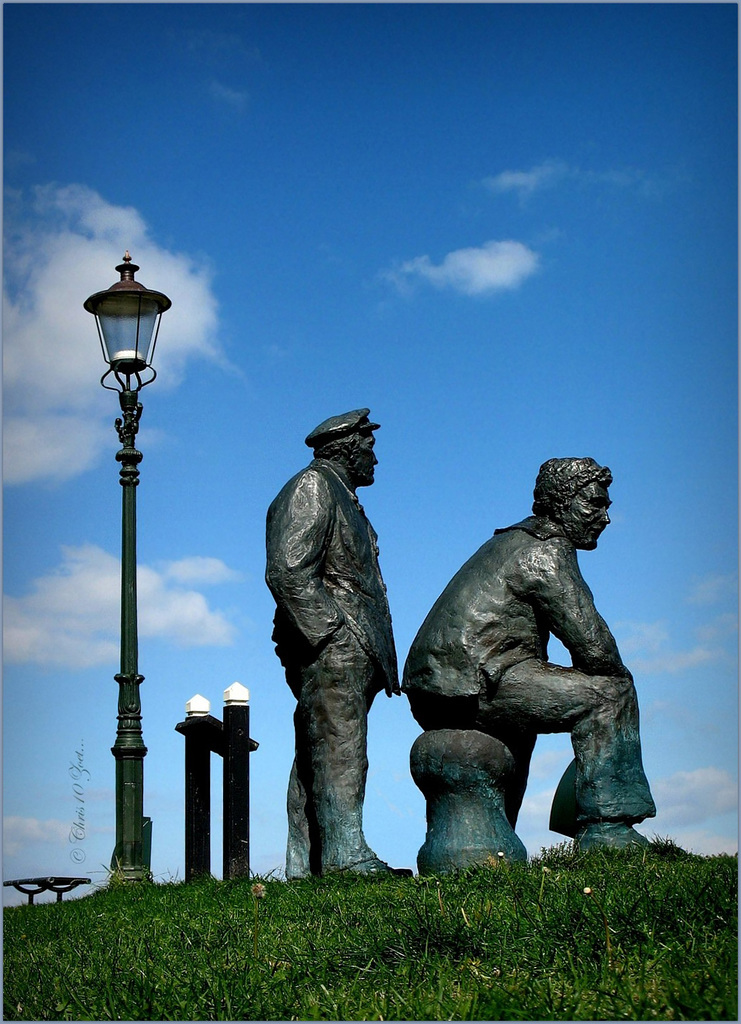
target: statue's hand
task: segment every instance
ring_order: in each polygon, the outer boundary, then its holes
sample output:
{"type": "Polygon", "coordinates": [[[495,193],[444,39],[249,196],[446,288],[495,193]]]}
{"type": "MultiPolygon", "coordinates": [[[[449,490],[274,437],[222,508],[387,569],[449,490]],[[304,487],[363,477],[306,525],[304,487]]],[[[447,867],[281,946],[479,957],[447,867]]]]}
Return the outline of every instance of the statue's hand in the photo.
{"type": "Polygon", "coordinates": [[[398,681],[391,682],[387,681],[385,688],[386,695],[390,698],[394,695],[401,695],[401,689],[398,681]]]}

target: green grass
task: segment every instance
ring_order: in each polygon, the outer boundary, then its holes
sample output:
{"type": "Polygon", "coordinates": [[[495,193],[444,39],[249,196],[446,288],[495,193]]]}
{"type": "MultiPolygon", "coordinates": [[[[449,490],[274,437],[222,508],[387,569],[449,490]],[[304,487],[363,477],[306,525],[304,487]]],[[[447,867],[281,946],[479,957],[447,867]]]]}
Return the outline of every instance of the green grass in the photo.
{"type": "Polygon", "coordinates": [[[657,841],[646,851],[574,854],[566,843],[524,866],[502,863],[445,878],[395,878],[375,881],[343,876],[288,883],[264,878],[265,897],[255,899],[252,881],[123,885],[114,883],[85,899],[5,910],[4,975],[5,1020],[737,1020],[737,858],[689,856],[668,841],[657,841]]]}

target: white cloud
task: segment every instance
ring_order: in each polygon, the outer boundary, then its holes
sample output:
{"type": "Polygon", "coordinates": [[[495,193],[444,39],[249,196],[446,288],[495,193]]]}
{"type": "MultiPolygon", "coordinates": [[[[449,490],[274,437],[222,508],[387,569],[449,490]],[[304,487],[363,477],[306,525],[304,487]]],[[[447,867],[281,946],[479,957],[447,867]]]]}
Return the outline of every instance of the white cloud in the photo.
{"type": "Polygon", "coordinates": [[[4,472],[6,483],[68,479],[90,467],[110,437],[111,399],[97,384],[105,369],[93,319],[83,308],[83,301],[95,291],[107,289],[117,278],[115,270],[127,248],[142,269],[138,276],[144,284],[167,294],[174,304],[164,317],[156,354],[159,387],[177,386],[188,361],[196,357],[222,360],[216,338],[218,319],[216,301],[211,290],[209,270],[187,255],[171,252],[153,242],[142,215],[132,207],[115,206],[84,185],[38,186],[30,198],[13,193],[6,202],[3,375],[6,424],[4,434],[4,472]]]}
{"type": "Polygon", "coordinates": [[[693,586],[687,599],[690,604],[708,605],[717,603],[727,598],[734,597],[737,593],[737,578],[735,574],[711,574],[697,581],[693,586]]]}
{"type": "MultiPolygon", "coordinates": [[[[8,662],[74,666],[84,668],[115,661],[119,651],[120,619],[120,564],[118,558],[93,545],[62,548],[63,561],[55,570],[35,580],[29,593],[21,597],[4,597],[4,654],[8,662]]],[[[159,638],[180,646],[225,646],[233,642],[234,628],[222,612],[211,610],[203,594],[180,585],[198,582],[205,584],[235,580],[239,576],[217,559],[193,558],[166,565],[159,571],[139,564],[137,580],[139,637],[159,638]]]]}
{"type": "Polygon", "coordinates": [[[617,635],[621,651],[624,655],[631,656],[640,653],[656,653],[669,641],[668,631],[664,623],[660,622],[649,623],[627,622],[620,622],[615,625],[614,630],[617,635]]]}
{"type": "Polygon", "coordinates": [[[49,843],[54,844],[67,843],[70,830],[70,823],[54,819],[41,820],[34,818],[26,818],[18,816],[9,816],[3,818],[3,851],[4,857],[12,857],[16,856],[31,843],[49,843]]]}
{"type": "Polygon", "coordinates": [[[84,471],[94,464],[103,448],[112,444],[112,419],[106,424],[90,415],[77,415],[71,412],[47,413],[41,412],[33,414],[29,411],[18,415],[6,415],[3,422],[4,475],[6,484],[22,484],[42,479],[53,482],[61,482],[84,471]]]}
{"type": "Polygon", "coordinates": [[[738,806],[738,792],[736,782],[728,772],[714,767],[705,767],[690,771],[679,771],[668,777],[652,782],[652,789],[662,825],[675,827],[701,824],[711,818],[736,810],[738,806]]]}
{"type": "Polygon", "coordinates": [[[483,186],[495,194],[516,193],[521,202],[525,202],[535,193],[567,181],[586,186],[604,186],[615,189],[632,188],[647,197],[661,195],[671,184],[671,180],[660,181],[638,168],[621,168],[602,171],[584,170],[557,159],[550,159],[527,170],[506,170],[482,180],[483,186]]]}
{"type": "Polygon", "coordinates": [[[631,669],[638,673],[649,675],[668,673],[675,674],[714,660],[718,657],[718,653],[703,646],[697,646],[689,650],[680,652],[667,652],[652,658],[635,658],[630,663],[631,669]]]}
{"type": "Polygon", "coordinates": [[[199,30],[183,29],[177,32],[177,42],[184,45],[188,52],[204,61],[221,65],[232,59],[236,59],[242,68],[247,60],[257,62],[261,60],[261,54],[257,47],[246,45],[241,34],[210,29],[199,30]]]}
{"type": "Polygon", "coordinates": [[[165,572],[166,577],[180,583],[194,583],[215,584],[225,582],[238,581],[242,578],[241,574],[231,569],[221,560],[213,557],[194,556],[167,564],[165,572]]]}
{"type": "Polygon", "coordinates": [[[615,625],[614,629],[620,650],[630,669],[635,673],[648,674],[677,673],[704,663],[717,659],[721,653],[718,649],[702,643],[683,651],[671,651],[669,634],[664,622],[647,623],[621,622],[615,625]]]}
{"type": "Polygon", "coordinates": [[[724,639],[737,633],[738,629],[738,621],[737,616],[733,613],[725,613],[718,616],[716,619],[697,628],[697,635],[703,642],[710,643],[715,643],[724,639]]]}
{"type": "Polygon", "coordinates": [[[517,825],[526,828],[547,827],[549,821],[551,808],[555,792],[555,789],[547,789],[536,792],[527,791],[520,812],[521,818],[517,825]]]}
{"type": "Polygon", "coordinates": [[[549,160],[526,171],[519,171],[507,170],[495,175],[484,179],[483,183],[487,188],[496,193],[515,191],[523,199],[528,197],[534,192],[557,183],[573,173],[570,167],[562,161],[556,160],[549,160]]]}
{"type": "Polygon", "coordinates": [[[689,650],[671,651],[666,651],[654,657],[637,657],[630,661],[630,668],[647,676],[654,676],[666,673],[672,675],[679,672],[684,672],[688,669],[693,669],[699,665],[705,665],[709,662],[713,662],[717,656],[717,651],[711,650],[707,647],[697,646],[689,650]]]}
{"type": "Polygon", "coordinates": [[[209,91],[212,97],[219,102],[224,104],[237,112],[243,111],[247,105],[249,98],[248,94],[243,91],[236,90],[224,85],[216,80],[212,80],[209,87],[209,91]]]}
{"type": "Polygon", "coordinates": [[[573,756],[569,743],[568,749],[550,750],[539,752],[537,745],[531,762],[529,776],[531,780],[552,778],[557,781],[566,769],[573,756]]]}
{"type": "Polygon", "coordinates": [[[536,271],[539,260],[538,255],[521,242],[506,240],[485,242],[481,247],[460,249],[447,254],[440,265],[434,265],[427,255],[416,257],[387,272],[384,276],[395,283],[402,290],[411,280],[421,280],[440,288],[448,288],[469,296],[477,296],[516,288],[536,271]]]}
{"type": "Polygon", "coordinates": [[[211,612],[204,596],[196,591],[171,587],[166,579],[151,568],[140,567],[138,575],[138,589],[140,609],[140,636],[163,637],[180,646],[223,646],[232,643],[235,630],[221,612],[211,612]]]}
{"type": "MultiPolygon", "coordinates": [[[[738,852],[738,835],[720,835],[701,829],[680,829],[673,830],[669,838],[683,849],[689,852],[703,856],[712,856],[720,854],[732,855],[738,852]]],[[[662,832],[649,832],[641,825],[641,830],[650,838],[656,835],[666,838],[662,832]]],[[[650,823],[645,821],[644,826],[650,823]]]]}

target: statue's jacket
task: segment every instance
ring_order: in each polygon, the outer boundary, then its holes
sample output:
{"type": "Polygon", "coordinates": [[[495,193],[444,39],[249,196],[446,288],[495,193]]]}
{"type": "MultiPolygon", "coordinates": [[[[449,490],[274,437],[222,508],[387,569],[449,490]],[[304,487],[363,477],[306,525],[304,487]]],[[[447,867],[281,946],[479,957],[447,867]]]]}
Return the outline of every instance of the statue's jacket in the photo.
{"type": "Polygon", "coordinates": [[[573,668],[591,675],[628,675],[612,634],[595,607],[591,591],[581,575],[574,546],[563,534],[558,525],[545,518],[532,516],[513,526],[497,531],[458,571],[432,608],[414,640],[405,665],[402,691],[409,693],[416,691],[449,696],[494,698],[498,682],[508,668],[531,658],[546,662],[549,633],[555,635],[571,654],[573,668]]]}
{"type": "Polygon", "coordinates": [[[345,624],[368,656],[373,660],[380,672],[380,686],[397,686],[398,670],[388,600],[378,561],[377,537],[341,466],[318,458],[288,481],[269,508],[267,516],[267,583],[277,603],[273,638],[284,666],[310,663],[345,624]]]}

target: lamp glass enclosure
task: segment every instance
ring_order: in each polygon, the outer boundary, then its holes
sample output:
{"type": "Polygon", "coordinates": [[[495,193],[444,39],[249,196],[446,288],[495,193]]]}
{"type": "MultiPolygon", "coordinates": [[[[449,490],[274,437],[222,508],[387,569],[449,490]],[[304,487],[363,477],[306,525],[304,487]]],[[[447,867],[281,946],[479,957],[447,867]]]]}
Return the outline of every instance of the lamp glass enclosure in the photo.
{"type": "Polygon", "coordinates": [[[106,290],[91,295],[84,303],[84,308],[95,316],[103,355],[110,368],[101,380],[104,387],[109,387],[105,382],[110,373],[114,374],[120,388],[129,391],[132,386],[132,377],[136,380],[135,392],[156,378],[152,362],[161,314],[171,307],[171,300],[162,293],[149,290],[135,280],[135,274],[139,269],[126,251],[122,263],[116,269],[120,275],[120,280],[106,290]],[[148,369],[152,372],[148,380],[142,380],[141,371],[148,369]]]}
{"type": "Polygon", "coordinates": [[[105,350],[105,358],[115,370],[134,373],[150,364],[150,349],[160,308],[159,303],[154,299],[138,293],[113,292],[100,300],[96,310],[105,350]]]}

